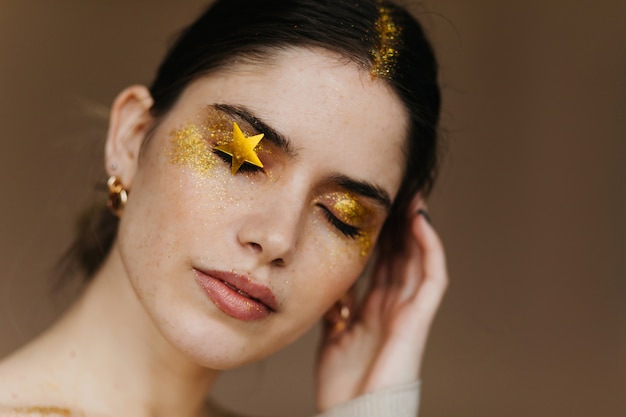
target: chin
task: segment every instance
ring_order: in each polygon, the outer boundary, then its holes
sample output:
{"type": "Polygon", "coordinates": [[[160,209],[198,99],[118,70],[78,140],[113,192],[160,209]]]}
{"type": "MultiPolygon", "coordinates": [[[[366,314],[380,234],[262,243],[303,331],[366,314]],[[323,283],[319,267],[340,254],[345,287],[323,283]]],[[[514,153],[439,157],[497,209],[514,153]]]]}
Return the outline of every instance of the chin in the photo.
{"type": "Polygon", "coordinates": [[[238,328],[237,323],[229,325],[230,317],[223,320],[204,317],[193,320],[178,321],[186,325],[177,324],[171,321],[156,323],[159,330],[169,345],[187,359],[195,364],[205,368],[221,371],[234,369],[255,361],[262,359],[286,345],[275,343],[276,338],[262,336],[267,333],[262,326],[252,331],[238,328]]]}

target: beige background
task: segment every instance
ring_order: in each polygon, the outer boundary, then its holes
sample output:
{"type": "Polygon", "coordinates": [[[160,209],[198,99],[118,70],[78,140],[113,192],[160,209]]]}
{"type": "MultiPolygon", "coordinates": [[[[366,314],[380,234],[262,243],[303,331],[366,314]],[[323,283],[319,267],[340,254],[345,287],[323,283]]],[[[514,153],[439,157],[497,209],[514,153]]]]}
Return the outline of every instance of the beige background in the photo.
{"type": "MultiPolygon", "coordinates": [[[[492,0],[428,0],[420,10],[440,56],[445,104],[443,128],[449,152],[430,208],[435,222],[446,242],[453,283],[431,335],[424,371],[422,416],[626,416],[626,365],[624,359],[626,332],[625,259],[626,1],[492,0]]],[[[71,238],[75,216],[88,201],[105,198],[93,184],[103,179],[100,149],[106,125],[103,115],[117,92],[129,83],[148,83],[172,33],[196,15],[204,1],[33,1],[0,0],[0,356],[9,352],[46,327],[65,306],[64,297],[50,297],[48,286],[51,267],[71,238]]],[[[216,395],[229,404],[257,415],[304,416],[312,411],[311,365],[316,336],[314,332],[282,354],[226,377],[216,395]]]]}

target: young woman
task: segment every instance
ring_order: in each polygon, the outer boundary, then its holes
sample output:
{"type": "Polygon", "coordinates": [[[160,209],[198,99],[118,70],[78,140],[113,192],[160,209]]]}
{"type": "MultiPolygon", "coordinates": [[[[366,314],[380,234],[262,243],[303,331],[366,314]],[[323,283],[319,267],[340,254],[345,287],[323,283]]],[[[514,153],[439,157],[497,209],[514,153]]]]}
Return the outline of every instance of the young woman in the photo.
{"type": "Polygon", "coordinates": [[[0,416],[216,416],[224,413],[207,403],[206,396],[219,373],[263,358],[289,344],[325,316],[326,330],[318,361],[317,403],[322,416],[414,416],[417,412],[420,363],[429,327],[447,282],[442,245],[427,219],[423,198],[432,186],[437,151],[436,132],[440,100],[434,56],[418,24],[405,11],[390,3],[370,0],[220,0],[184,32],[165,59],[151,88],[132,86],[121,92],[113,104],[106,147],[109,198],[95,222],[73,248],[89,282],[80,298],[56,324],[38,338],[0,363],[0,416]],[[368,264],[368,288],[362,302],[355,302],[353,286],[368,264]]]}

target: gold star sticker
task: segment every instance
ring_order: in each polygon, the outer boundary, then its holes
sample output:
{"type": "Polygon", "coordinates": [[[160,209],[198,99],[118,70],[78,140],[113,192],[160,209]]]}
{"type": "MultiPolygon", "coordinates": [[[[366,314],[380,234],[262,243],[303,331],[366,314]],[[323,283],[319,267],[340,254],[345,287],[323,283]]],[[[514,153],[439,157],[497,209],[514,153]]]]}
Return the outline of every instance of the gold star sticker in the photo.
{"type": "Polygon", "coordinates": [[[217,145],[215,149],[225,153],[232,157],[232,175],[236,174],[240,167],[246,162],[262,168],[263,165],[254,149],[263,138],[265,134],[254,135],[256,136],[246,137],[241,130],[236,122],[234,122],[233,133],[233,138],[230,143],[222,145],[217,145]]]}

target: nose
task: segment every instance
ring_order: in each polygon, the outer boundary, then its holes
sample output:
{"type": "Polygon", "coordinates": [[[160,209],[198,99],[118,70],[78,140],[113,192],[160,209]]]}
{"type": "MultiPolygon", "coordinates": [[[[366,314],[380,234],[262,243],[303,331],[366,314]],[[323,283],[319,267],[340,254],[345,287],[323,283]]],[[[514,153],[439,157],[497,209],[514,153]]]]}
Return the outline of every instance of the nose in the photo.
{"type": "Polygon", "coordinates": [[[275,266],[287,266],[293,257],[300,237],[301,210],[288,204],[263,207],[253,207],[239,231],[237,236],[239,244],[246,250],[254,253],[262,264],[271,264],[275,266]]]}

